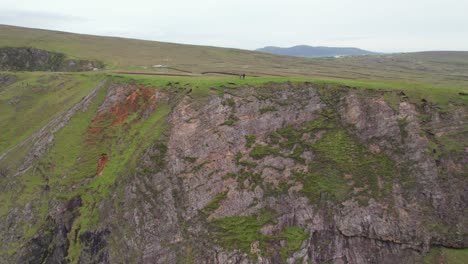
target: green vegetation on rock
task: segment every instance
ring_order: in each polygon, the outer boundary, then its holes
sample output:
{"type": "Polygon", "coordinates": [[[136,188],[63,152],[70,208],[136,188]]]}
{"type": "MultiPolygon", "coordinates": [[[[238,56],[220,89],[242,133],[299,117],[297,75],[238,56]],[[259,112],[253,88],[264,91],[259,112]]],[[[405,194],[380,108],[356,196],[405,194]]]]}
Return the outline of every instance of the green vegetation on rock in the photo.
{"type": "Polygon", "coordinates": [[[202,213],[208,215],[215,211],[217,209],[218,209],[221,203],[227,196],[227,191],[217,194],[202,210],[202,213]]]}
{"type": "Polygon", "coordinates": [[[281,255],[283,259],[284,260],[292,254],[300,249],[303,241],[309,238],[309,235],[302,229],[296,226],[292,226],[290,227],[285,227],[285,228],[282,233],[278,234],[278,238],[285,239],[286,241],[286,246],[283,248],[281,248],[281,255]]]}
{"type": "Polygon", "coordinates": [[[254,143],[255,143],[256,139],[255,135],[245,135],[246,142],[246,146],[247,148],[251,148],[254,143]]]}
{"type": "Polygon", "coordinates": [[[253,147],[253,148],[250,152],[250,156],[255,159],[260,159],[269,155],[278,155],[279,153],[280,152],[276,149],[268,145],[257,145],[253,147]]]}
{"type": "Polygon", "coordinates": [[[260,113],[263,114],[267,112],[277,111],[277,108],[274,106],[270,106],[268,107],[262,108],[260,109],[260,113]]]}
{"type": "Polygon", "coordinates": [[[264,255],[269,255],[273,253],[267,250],[271,245],[272,241],[286,240],[286,246],[280,249],[281,255],[284,260],[296,251],[300,249],[302,242],[308,238],[307,232],[297,226],[287,227],[277,235],[266,235],[261,232],[261,228],[265,225],[270,224],[275,224],[275,218],[269,213],[263,210],[261,213],[251,216],[240,216],[226,217],[215,219],[210,223],[216,228],[215,237],[218,243],[229,250],[233,250],[238,249],[252,257],[257,254],[264,255]],[[251,251],[251,245],[256,242],[258,242],[260,253],[255,253],[251,251]]]}
{"type": "Polygon", "coordinates": [[[259,216],[240,216],[226,217],[213,220],[212,223],[216,228],[216,237],[218,243],[227,249],[232,250],[238,249],[246,253],[250,254],[250,249],[251,245],[254,241],[258,241],[264,244],[267,237],[260,232],[260,228],[267,223],[274,220],[270,215],[261,215],[259,216]]]}
{"type": "Polygon", "coordinates": [[[383,197],[390,192],[392,184],[394,178],[398,177],[399,173],[393,161],[383,154],[372,153],[348,133],[344,128],[336,125],[333,113],[327,112],[322,114],[328,117],[320,117],[304,123],[299,127],[288,126],[280,129],[270,135],[270,139],[281,148],[281,152],[273,146],[265,145],[255,145],[249,155],[256,159],[260,159],[269,155],[273,155],[291,158],[303,164],[304,160],[301,156],[306,150],[311,151],[317,155],[308,165],[308,172],[294,171],[295,179],[303,184],[301,192],[305,194],[313,201],[319,200],[321,195],[325,193],[331,198],[340,201],[353,195],[360,201],[365,201],[371,197],[376,198],[383,197]],[[321,136],[316,141],[310,142],[304,139],[303,134],[312,133],[310,137],[314,137],[316,131],[322,131],[321,136]]]}
{"type": "Polygon", "coordinates": [[[311,176],[309,184],[305,184],[304,191],[309,193],[317,198],[321,191],[327,191],[335,195],[338,200],[343,200],[346,188],[348,193],[354,187],[365,188],[361,191],[366,195],[375,198],[382,197],[391,191],[392,181],[393,177],[398,177],[398,172],[393,161],[383,154],[373,154],[364,146],[351,137],[344,130],[335,130],[325,134],[320,140],[315,143],[311,144],[311,148],[320,154],[320,161],[310,165],[311,171],[311,176]]]}
{"type": "Polygon", "coordinates": [[[454,264],[465,264],[467,259],[468,259],[468,249],[459,249],[441,248],[435,247],[430,250],[429,254],[424,257],[424,264],[437,264],[441,263],[454,264]]]}

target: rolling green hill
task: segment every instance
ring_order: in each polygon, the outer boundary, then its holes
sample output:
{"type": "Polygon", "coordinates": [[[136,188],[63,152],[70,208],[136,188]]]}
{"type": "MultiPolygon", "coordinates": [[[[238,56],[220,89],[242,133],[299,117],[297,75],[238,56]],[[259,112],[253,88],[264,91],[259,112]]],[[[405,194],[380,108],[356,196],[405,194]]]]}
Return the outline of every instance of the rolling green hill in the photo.
{"type": "Polygon", "coordinates": [[[73,58],[105,61],[108,69],[184,74],[188,71],[197,74],[209,71],[221,71],[263,76],[302,76],[332,79],[377,80],[389,82],[395,82],[422,83],[436,85],[462,86],[468,81],[468,52],[427,52],[332,59],[333,58],[312,59],[278,56],[257,52],[235,49],[188,45],[111,37],[105,37],[17,27],[4,25],[0,25],[0,47],[10,46],[17,47],[31,47],[64,53],[73,58]],[[171,68],[153,68],[152,65],[167,65],[171,68]]]}

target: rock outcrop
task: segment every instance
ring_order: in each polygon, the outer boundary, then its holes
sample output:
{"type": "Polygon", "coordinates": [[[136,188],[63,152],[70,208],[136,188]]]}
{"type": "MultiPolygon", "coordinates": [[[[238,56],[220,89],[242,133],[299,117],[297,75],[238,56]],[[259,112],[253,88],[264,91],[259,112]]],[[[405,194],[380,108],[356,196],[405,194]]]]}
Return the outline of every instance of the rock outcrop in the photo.
{"type": "MultiPolygon", "coordinates": [[[[119,177],[108,187],[63,200],[51,198],[47,217],[35,235],[10,256],[0,255],[0,261],[23,262],[40,259],[37,263],[196,263],[419,263],[432,247],[468,248],[467,209],[466,149],[457,147],[448,149],[447,138],[464,138],[467,117],[465,105],[449,105],[449,115],[425,104],[415,104],[402,97],[394,109],[385,99],[385,92],[307,83],[296,84],[286,83],[254,87],[225,88],[223,94],[202,97],[171,90],[159,92],[147,87],[114,83],[109,86],[105,98],[96,109],[95,118],[89,121],[88,133],[98,133],[86,137],[85,142],[108,142],[120,146],[140,140],[138,156],[128,160],[119,177]],[[151,133],[145,134],[141,122],[160,123],[166,128],[157,137],[145,143],[151,133]],[[151,121],[163,104],[171,106],[164,121],[151,121]],[[130,139],[125,136],[133,126],[142,130],[130,139]],[[97,217],[84,222],[83,218],[91,209],[97,217]],[[82,196],[92,196],[92,200],[82,201],[82,196]],[[104,125],[102,119],[111,114],[104,125]]],[[[70,186],[57,183],[54,188],[72,192],[89,184],[95,176],[95,157],[88,176],[70,186]]],[[[11,212],[0,221],[15,227],[14,216],[14,211],[28,208],[11,208],[11,212]]],[[[0,238],[13,247],[17,241],[6,233],[4,224],[0,238]]],[[[110,144],[106,151],[110,163],[117,155],[110,144]]],[[[97,178],[102,182],[109,176],[104,168],[97,178]]],[[[73,171],[68,171],[63,180],[72,175],[73,171]]]]}
{"type": "Polygon", "coordinates": [[[5,48],[0,48],[0,71],[54,71],[52,72],[61,71],[66,72],[87,71],[91,71],[94,69],[101,69],[105,66],[102,62],[86,60],[68,59],[64,54],[33,48],[3,47],[5,48]]]}

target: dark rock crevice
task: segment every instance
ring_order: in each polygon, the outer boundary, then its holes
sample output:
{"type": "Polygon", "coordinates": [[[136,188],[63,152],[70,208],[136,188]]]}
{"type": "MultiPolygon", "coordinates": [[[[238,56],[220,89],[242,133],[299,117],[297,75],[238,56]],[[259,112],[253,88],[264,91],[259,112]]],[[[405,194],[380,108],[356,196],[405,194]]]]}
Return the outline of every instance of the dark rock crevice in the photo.
{"type": "Polygon", "coordinates": [[[74,220],[79,216],[79,208],[82,204],[82,200],[80,196],[76,196],[62,205],[57,215],[53,216],[48,216],[44,225],[32,239],[20,250],[18,259],[19,263],[44,264],[64,264],[68,263],[66,258],[70,244],[68,237],[73,225],[74,220]]]}

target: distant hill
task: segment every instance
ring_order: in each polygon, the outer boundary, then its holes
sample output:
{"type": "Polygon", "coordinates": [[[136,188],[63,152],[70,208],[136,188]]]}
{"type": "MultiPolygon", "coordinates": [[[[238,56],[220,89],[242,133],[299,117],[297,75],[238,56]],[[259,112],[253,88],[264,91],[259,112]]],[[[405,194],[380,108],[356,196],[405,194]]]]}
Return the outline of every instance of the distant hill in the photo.
{"type": "Polygon", "coordinates": [[[299,57],[307,57],[309,58],[322,57],[352,56],[371,55],[377,55],[382,53],[378,53],[351,47],[326,47],[320,46],[316,47],[304,45],[292,46],[294,47],[285,48],[269,46],[255,50],[257,51],[279,55],[299,57]]]}

